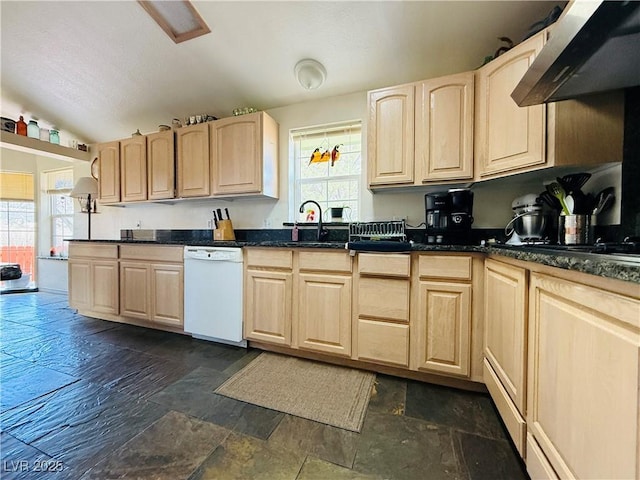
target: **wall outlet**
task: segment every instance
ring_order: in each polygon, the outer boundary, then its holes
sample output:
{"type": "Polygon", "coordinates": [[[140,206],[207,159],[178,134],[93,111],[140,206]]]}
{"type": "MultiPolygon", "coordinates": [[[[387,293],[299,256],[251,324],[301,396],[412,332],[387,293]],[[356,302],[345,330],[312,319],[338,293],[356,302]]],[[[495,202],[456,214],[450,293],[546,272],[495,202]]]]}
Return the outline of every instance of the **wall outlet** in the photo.
{"type": "Polygon", "coordinates": [[[141,229],[142,227],[142,221],[140,220],[139,219],[136,223],[136,227],[137,229],[141,229]]]}

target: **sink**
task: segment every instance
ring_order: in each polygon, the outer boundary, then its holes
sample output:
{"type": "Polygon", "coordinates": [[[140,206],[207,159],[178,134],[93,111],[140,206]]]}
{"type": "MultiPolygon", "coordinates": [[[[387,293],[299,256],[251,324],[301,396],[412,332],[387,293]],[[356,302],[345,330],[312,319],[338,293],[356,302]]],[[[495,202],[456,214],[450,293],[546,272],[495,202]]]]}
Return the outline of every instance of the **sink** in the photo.
{"type": "Polygon", "coordinates": [[[369,241],[356,241],[347,243],[347,249],[366,252],[407,252],[411,250],[411,243],[407,242],[377,240],[373,240],[369,241]]]}

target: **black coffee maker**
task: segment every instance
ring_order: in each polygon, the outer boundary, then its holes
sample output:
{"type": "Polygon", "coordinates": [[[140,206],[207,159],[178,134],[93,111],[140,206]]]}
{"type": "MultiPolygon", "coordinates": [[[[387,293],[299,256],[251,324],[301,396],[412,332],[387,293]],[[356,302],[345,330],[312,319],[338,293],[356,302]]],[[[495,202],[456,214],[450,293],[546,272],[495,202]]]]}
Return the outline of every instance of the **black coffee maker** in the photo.
{"type": "Polygon", "coordinates": [[[432,244],[471,244],[471,226],[473,222],[472,210],[473,206],[473,192],[468,189],[451,189],[445,192],[437,192],[425,194],[425,203],[426,225],[425,242],[432,244]]]}

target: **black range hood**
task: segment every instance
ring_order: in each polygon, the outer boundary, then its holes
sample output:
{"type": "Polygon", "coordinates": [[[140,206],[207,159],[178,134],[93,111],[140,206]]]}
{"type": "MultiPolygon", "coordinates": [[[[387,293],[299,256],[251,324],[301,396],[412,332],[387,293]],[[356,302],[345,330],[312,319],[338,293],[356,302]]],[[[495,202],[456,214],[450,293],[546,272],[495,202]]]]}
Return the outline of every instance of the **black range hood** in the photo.
{"type": "Polygon", "coordinates": [[[605,1],[577,0],[568,6],[566,11],[551,30],[550,38],[513,92],[512,97],[519,106],[527,106],[579,97],[588,94],[640,85],[640,1],[605,1]]]}

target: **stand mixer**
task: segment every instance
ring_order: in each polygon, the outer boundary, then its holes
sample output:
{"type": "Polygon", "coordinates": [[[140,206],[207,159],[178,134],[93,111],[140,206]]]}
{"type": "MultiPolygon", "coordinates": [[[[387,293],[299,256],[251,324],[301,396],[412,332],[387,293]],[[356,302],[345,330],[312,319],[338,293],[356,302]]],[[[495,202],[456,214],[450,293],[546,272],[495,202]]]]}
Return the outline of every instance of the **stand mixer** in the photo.
{"type": "Polygon", "coordinates": [[[513,200],[512,205],[514,216],[505,227],[505,234],[510,237],[506,243],[510,245],[521,245],[533,241],[542,240],[547,223],[547,216],[543,209],[543,204],[539,199],[537,194],[527,194],[513,200]]]}

